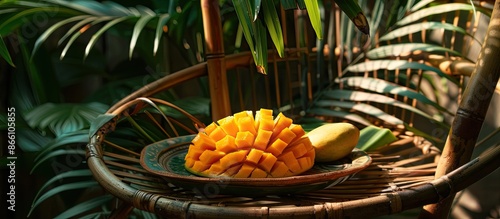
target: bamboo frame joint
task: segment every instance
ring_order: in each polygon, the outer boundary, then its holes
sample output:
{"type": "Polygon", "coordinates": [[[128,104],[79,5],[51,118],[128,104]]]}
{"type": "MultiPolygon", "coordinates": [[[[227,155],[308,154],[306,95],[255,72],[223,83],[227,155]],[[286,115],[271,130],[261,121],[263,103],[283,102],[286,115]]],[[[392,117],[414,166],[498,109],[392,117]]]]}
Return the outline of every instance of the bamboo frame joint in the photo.
{"type": "Polygon", "coordinates": [[[452,194],[454,194],[453,189],[453,187],[450,180],[447,175],[444,175],[440,177],[431,182],[430,183],[434,189],[439,198],[439,200],[442,200],[448,197],[452,194]]]}

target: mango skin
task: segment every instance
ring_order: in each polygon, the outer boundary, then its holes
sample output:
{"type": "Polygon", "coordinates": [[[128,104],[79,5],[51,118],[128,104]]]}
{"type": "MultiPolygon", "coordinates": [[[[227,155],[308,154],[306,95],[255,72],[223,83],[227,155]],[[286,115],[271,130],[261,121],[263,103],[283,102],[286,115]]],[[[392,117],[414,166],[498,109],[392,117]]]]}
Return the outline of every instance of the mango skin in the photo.
{"type": "Polygon", "coordinates": [[[360,133],[359,129],[353,125],[349,123],[328,123],[330,124],[325,124],[312,130],[307,134],[312,144],[315,149],[316,156],[315,157],[315,162],[329,162],[337,160],[342,158],[350,154],[352,150],[356,147],[359,139],[360,133]]]}

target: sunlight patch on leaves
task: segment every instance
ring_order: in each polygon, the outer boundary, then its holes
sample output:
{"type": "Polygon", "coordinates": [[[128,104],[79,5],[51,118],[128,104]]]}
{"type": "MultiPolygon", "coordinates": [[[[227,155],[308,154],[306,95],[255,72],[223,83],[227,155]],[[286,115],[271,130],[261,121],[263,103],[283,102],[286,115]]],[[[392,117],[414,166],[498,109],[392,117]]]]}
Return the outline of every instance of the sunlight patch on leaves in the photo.
{"type": "Polygon", "coordinates": [[[307,111],[308,113],[319,116],[329,116],[346,119],[349,120],[359,123],[366,126],[371,125],[373,124],[367,120],[359,115],[354,113],[350,113],[345,111],[329,109],[317,107],[313,107],[307,111]]]}
{"type": "Polygon", "coordinates": [[[402,86],[380,79],[373,78],[355,77],[348,77],[337,80],[340,83],[344,83],[349,86],[354,87],[358,87],[382,94],[391,94],[408,97],[408,98],[415,99],[425,104],[432,106],[441,112],[447,113],[453,115],[449,110],[441,106],[435,102],[431,100],[422,94],[412,90],[406,87],[402,86]]]}
{"type": "Polygon", "coordinates": [[[368,104],[343,101],[331,100],[320,100],[315,103],[316,106],[323,107],[338,107],[346,109],[346,111],[350,111],[354,110],[374,117],[393,125],[402,125],[403,121],[393,116],[388,114],[376,107],[372,106],[368,104]]]}

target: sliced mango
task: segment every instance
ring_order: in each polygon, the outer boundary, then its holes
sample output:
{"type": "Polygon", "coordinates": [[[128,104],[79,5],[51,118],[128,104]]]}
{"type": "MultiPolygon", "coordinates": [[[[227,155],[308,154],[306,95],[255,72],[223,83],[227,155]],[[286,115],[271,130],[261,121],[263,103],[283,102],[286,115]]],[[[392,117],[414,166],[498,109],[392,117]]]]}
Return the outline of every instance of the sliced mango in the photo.
{"type": "Polygon", "coordinates": [[[310,141],[301,126],[293,123],[292,119],[286,117],[283,113],[279,113],[277,117],[273,119],[273,111],[268,109],[261,109],[255,113],[255,118],[251,111],[243,111],[219,120],[210,124],[193,139],[185,157],[185,168],[189,171],[200,176],[213,177],[255,178],[276,177],[286,177],[300,174],[308,170],[314,165],[315,151],[310,141]]]}

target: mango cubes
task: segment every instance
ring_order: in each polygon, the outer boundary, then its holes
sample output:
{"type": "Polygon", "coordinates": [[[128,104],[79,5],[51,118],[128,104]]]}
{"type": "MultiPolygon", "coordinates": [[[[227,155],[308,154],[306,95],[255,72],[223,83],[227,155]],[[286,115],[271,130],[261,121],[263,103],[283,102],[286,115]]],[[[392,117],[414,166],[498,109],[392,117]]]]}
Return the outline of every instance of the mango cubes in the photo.
{"type": "Polygon", "coordinates": [[[185,168],[192,173],[200,176],[211,177],[256,178],[279,177],[295,176],[307,171],[314,165],[315,155],[315,150],[305,132],[300,125],[293,124],[293,120],[280,113],[273,119],[273,111],[268,109],[261,109],[254,114],[250,111],[243,111],[219,120],[208,125],[204,131],[198,133],[192,141],[185,158],[185,168]]]}

